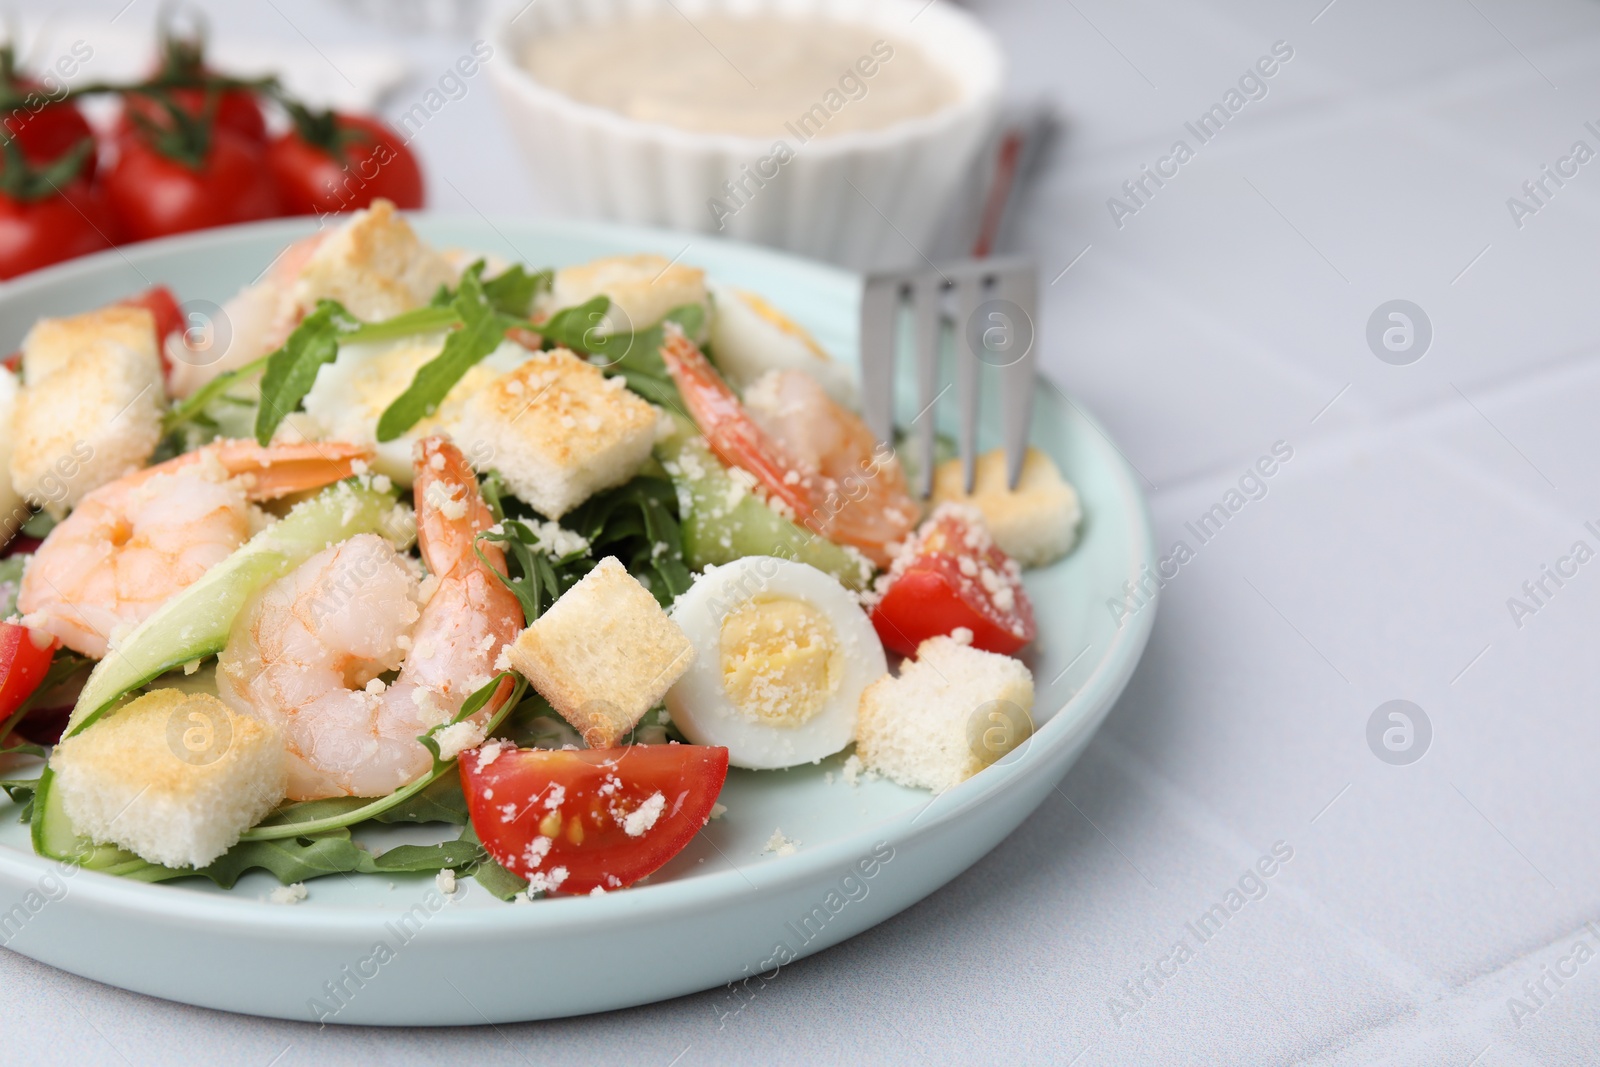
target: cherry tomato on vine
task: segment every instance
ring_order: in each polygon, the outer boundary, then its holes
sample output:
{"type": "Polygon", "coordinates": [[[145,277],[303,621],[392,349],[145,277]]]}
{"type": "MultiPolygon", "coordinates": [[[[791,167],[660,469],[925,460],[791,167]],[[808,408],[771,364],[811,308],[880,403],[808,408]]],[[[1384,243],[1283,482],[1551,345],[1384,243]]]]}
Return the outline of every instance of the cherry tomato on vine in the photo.
{"type": "Polygon", "coordinates": [[[259,146],[222,127],[204,128],[204,120],[181,120],[172,138],[156,138],[146,131],[123,142],[117,161],[104,179],[109,200],[129,239],[140,240],[216,226],[277,216],[279,204],[276,188],[264,163],[259,146]],[[178,131],[191,122],[186,132],[178,131]]]}
{"type": "MultiPolygon", "coordinates": [[[[16,72],[13,48],[4,45],[0,50],[0,96],[6,99],[3,122],[5,133],[14,138],[28,162],[37,165],[50,164],[71,152],[84,142],[93,143],[92,130],[84,116],[73,102],[57,99],[62,91],[16,72]]],[[[82,158],[79,173],[86,180],[92,178],[96,168],[96,153],[91,149],[82,158]]]]}
{"type": "Polygon", "coordinates": [[[374,118],[335,112],[314,113],[298,105],[289,104],[293,127],[270,143],[267,156],[287,214],[322,214],[366,208],[376,197],[389,199],[402,209],[417,209],[424,204],[424,180],[414,155],[391,128],[374,118]]]}
{"type": "Polygon", "coordinates": [[[204,57],[206,36],[204,24],[197,24],[184,29],[178,26],[175,18],[167,18],[160,30],[160,54],[147,91],[126,93],[123,98],[124,109],[117,126],[118,140],[126,140],[147,124],[162,127],[171,124],[170,106],[176,106],[192,119],[211,119],[218,128],[229,130],[250,141],[263,145],[267,137],[265,117],[255,93],[248,89],[237,87],[214,88],[176,85],[171,83],[218,77],[206,64],[204,57]]]}
{"type": "Polygon", "coordinates": [[[77,176],[85,153],[91,146],[86,142],[43,168],[29,163],[15,139],[0,143],[0,157],[5,161],[0,170],[0,278],[10,278],[65,259],[106,248],[116,239],[116,223],[98,187],[77,176]]]}

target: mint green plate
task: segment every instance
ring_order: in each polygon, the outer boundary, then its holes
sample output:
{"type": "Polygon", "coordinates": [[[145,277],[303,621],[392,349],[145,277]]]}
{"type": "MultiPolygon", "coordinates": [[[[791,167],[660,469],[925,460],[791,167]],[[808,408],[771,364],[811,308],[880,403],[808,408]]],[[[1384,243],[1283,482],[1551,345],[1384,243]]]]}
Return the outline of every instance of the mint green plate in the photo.
{"type": "MultiPolygon", "coordinates": [[[[329,877],[308,883],[309,898],[293,907],[267,902],[276,881],[257,871],[226,893],[198,880],[152,886],[60,867],[33,854],[15,808],[0,802],[0,943],[33,958],[112,985],[196,1005],[291,1019],[382,1025],[480,1024],[582,1014],[656,1001],[764,973],[861,932],[930,894],[993,848],[1038,806],[1084,748],[1134,671],[1153,622],[1153,605],[1117,624],[1105,603],[1154,560],[1149,519],[1134,475],[1099,426],[1049,388],[1038,391],[1033,441],[1052,454],[1081,495],[1085,516],[1081,542],[1067,559],[1027,575],[1040,635],[1028,658],[1037,682],[1037,732],[1025,747],[938,798],[880,780],[845,783],[838,758],[788,772],[731,772],[721,799],[728,809],[646,885],[604,896],[503,905],[469,880],[447,902],[429,877],[329,877]],[[799,846],[788,856],[764,851],[777,829],[799,846]]],[[[623,227],[420,217],[418,227],[435,244],[485,250],[536,265],[564,264],[620,252],[653,251],[704,267],[718,279],[760,292],[808,327],[838,356],[854,361],[860,280],[850,273],[757,248],[703,237],[623,227]]],[[[288,241],[313,229],[312,220],[271,222],[148,243],[68,263],[0,287],[0,344],[12,351],[37,316],[80,312],[161,282],[182,296],[220,302],[258,275],[288,241]]],[[[406,827],[369,838],[375,847],[429,839],[430,827],[406,827]]],[[[33,773],[17,765],[0,769],[5,778],[33,773]]]]}

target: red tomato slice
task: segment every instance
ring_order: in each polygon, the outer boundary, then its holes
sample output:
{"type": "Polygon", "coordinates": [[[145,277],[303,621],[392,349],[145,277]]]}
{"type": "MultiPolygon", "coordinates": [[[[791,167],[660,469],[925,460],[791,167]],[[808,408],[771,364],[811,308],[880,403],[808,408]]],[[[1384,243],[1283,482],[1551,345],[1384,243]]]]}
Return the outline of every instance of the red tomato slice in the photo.
{"type": "Polygon", "coordinates": [[[726,748],[669,744],[598,750],[559,750],[507,749],[487,759],[493,747],[461,753],[459,764],[472,825],[489,854],[536,889],[572,895],[623,888],[654,872],[683,849],[707,822],[728,771],[728,752],[726,748]]]}
{"type": "Polygon", "coordinates": [[[906,655],[914,655],[921,641],[965,627],[972,632],[974,648],[1011,655],[1034,639],[1036,630],[1032,607],[1020,581],[1020,568],[995,545],[980,521],[975,523],[966,509],[945,505],[937,509],[891,566],[886,587],[872,613],[872,621],[885,647],[906,655]]]}
{"type": "Polygon", "coordinates": [[[172,333],[183,331],[186,325],[182,312],[174,294],[166,286],[155,286],[142,293],[119,302],[124,306],[139,307],[150,311],[155,321],[155,331],[158,351],[164,376],[170,371],[170,360],[167,353],[165,341],[172,333]]]}
{"type": "Polygon", "coordinates": [[[154,317],[158,343],[174,332],[181,331],[185,324],[176,296],[167,287],[159,285],[119,302],[124,306],[143,308],[150,311],[154,317]]]}
{"type": "Polygon", "coordinates": [[[38,687],[45,677],[57,642],[50,638],[43,646],[35,640],[34,632],[18,624],[0,622],[0,723],[9,718],[38,687]]]}

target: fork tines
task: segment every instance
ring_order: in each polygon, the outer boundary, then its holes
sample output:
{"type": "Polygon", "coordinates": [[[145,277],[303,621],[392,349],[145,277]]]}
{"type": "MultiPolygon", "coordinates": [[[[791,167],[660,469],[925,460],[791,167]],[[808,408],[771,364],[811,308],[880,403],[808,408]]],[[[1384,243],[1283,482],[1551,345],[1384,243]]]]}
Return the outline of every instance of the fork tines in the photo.
{"type": "Polygon", "coordinates": [[[973,489],[977,448],[980,361],[998,368],[1001,384],[1002,436],[1006,450],[1008,486],[1016,486],[1028,440],[1034,377],[1034,316],[1037,299],[1037,273],[1033,262],[1019,259],[980,259],[933,266],[925,270],[878,273],[867,277],[861,312],[862,408],[868,425],[881,441],[893,444],[895,424],[894,391],[901,311],[909,304],[919,409],[905,429],[915,435],[915,491],[924,498],[931,493],[935,450],[935,408],[942,395],[954,387],[960,408],[960,449],[967,493],[973,489]],[[939,389],[941,336],[947,326],[953,328],[956,359],[955,382],[939,389]]]}

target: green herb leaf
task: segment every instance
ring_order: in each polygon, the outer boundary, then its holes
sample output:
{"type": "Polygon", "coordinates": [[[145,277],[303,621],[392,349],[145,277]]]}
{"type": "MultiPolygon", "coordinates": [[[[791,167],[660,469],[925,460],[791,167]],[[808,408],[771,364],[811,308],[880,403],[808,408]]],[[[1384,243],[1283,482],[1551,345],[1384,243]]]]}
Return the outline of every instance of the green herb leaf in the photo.
{"type": "MultiPolygon", "coordinates": [[[[610,299],[602,294],[582,304],[556,311],[549,319],[532,327],[550,344],[584,354],[594,352],[606,342],[598,332],[610,305],[610,299]]],[[[622,336],[631,337],[631,333],[622,336]]]]}
{"type": "Polygon", "coordinates": [[[9,779],[0,781],[0,790],[3,790],[12,803],[27,805],[31,803],[37,788],[37,779],[9,779]]]}
{"type": "Polygon", "coordinates": [[[348,828],[308,836],[266,841],[241,841],[212,863],[203,868],[170,868],[140,860],[108,869],[107,872],[138,881],[157,882],[196,876],[208,878],[223,889],[230,889],[244,873],[252,869],[265,869],[286,885],[336,873],[377,873],[374,858],[351,839],[348,828]]]}
{"type": "Polygon", "coordinates": [[[27,554],[18,554],[0,560],[0,618],[8,618],[17,612],[16,603],[23,571],[29,557],[27,554]]]}
{"type": "Polygon", "coordinates": [[[419,368],[411,384],[392,402],[379,419],[376,436],[379,442],[394,440],[436,409],[454,385],[477,363],[499,346],[507,329],[518,321],[496,311],[488,300],[478,273],[481,269],[480,262],[465,272],[451,306],[461,318],[462,326],[449,334],[439,355],[419,368]]]}
{"type": "Polygon", "coordinates": [[[338,337],[341,344],[367,343],[385,341],[454,329],[462,324],[462,318],[452,306],[430,306],[415,309],[383,321],[360,325],[338,337]]]}
{"type": "Polygon", "coordinates": [[[595,559],[614,556],[667,607],[692,584],[692,576],[684,561],[681,531],[676,515],[677,505],[676,491],[668,480],[640,475],[624,485],[592,498],[564,517],[567,526],[590,541],[595,559]]]}
{"type": "Polygon", "coordinates": [[[470,820],[459,775],[446,774],[424,790],[404,802],[373,817],[375,821],[383,823],[443,823],[460,825],[470,820]]]}
{"type": "Polygon", "coordinates": [[[381,872],[432,872],[444,869],[461,869],[474,866],[489,858],[480,843],[458,840],[429,845],[402,845],[388,850],[375,858],[374,867],[381,872]]]}
{"type": "Polygon", "coordinates": [[[167,412],[163,418],[162,433],[169,433],[190,422],[201,420],[209,421],[204,414],[211,403],[220,399],[234,383],[264,368],[271,357],[271,353],[235,369],[221,373],[167,412]]]}
{"type": "Polygon", "coordinates": [[[20,531],[23,535],[41,540],[46,537],[58,522],[49,512],[41,510],[33,514],[22,526],[20,531]]]}
{"type": "Polygon", "coordinates": [[[519,263],[495,277],[484,282],[485,293],[493,307],[500,313],[525,320],[531,313],[534,300],[539,292],[549,290],[553,280],[553,272],[549,270],[530,272],[519,263]]]}
{"type": "Polygon", "coordinates": [[[261,445],[266,446],[284,417],[296,410],[313,385],[320,367],[336,359],[340,336],[354,327],[356,320],[336,301],[320,300],[316,309],[301,322],[288,337],[283,346],[269,355],[261,385],[261,401],[256,423],[256,438],[261,445]]]}
{"type": "Polygon", "coordinates": [[[665,340],[665,322],[677,323],[689,337],[698,337],[704,322],[704,308],[697,304],[682,305],[669,311],[659,323],[640,331],[600,334],[596,332],[610,303],[602,295],[582,305],[557,312],[548,322],[534,327],[550,342],[599,359],[608,374],[623,377],[631,390],[653,403],[679,411],[683,410],[681,398],[661,358],[660,349],[665,340]]]}
{"type": "MultiPolygon", "coordinates": [[[[491,894],[504,901],[510,900],[527,890],[528,882],[505,868],[484,850],[482,854],[483,858],[471,869],[470,875],[491,894]]],[[[465,827],[459,840],[482,849],[482,845],[471,824],[465,827]]]]}

